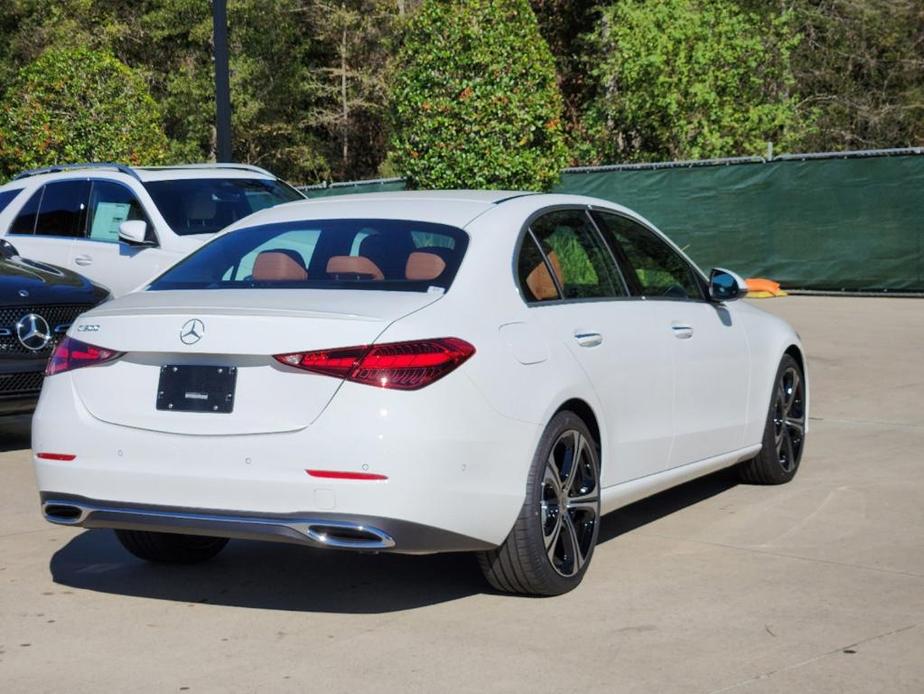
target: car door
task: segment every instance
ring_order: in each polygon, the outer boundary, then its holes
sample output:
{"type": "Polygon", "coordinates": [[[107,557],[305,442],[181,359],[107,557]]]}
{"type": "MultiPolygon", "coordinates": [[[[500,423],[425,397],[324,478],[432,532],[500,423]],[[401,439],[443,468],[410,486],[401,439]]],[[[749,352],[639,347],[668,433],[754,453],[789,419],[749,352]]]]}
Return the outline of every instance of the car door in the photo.
{"type": "Polygon", "coordinates": [[[672,438],[671,406],[672,400],[670,337],[659,334],[643,302],[630,297],[614,261],[584,207],[548,210],[532,220],[520,246],[518,262],[521,290],[532,310],[531,315],[549,337],[563,342],[585,372],[603,410],[596,413],[603,423],[602,481],[607,486],[648,475],[667,466],[672,438]]]}
{"type": "Polygon", "coordinates": [[[673,420],[674,438],[668,466],[675,467],[742,448],[747,409],[750,359],[746,331],[731,307],[706,300],[705,282],[683,255],[657,233],[639,222],[624,216],[597,210],[593,213],[607,241],[622,261],[631,291],[645,300],[659,335],[671,335],[674,376],[673,420]]]}
{"type": "Polygon", "coordinates": [[[126,293],[150,279],[166,266],[164,255],[157,245],[158,241],[152,224],[134,192],[120,182],[103,179],[92,179],[89,193],[85,233],[74,241],[71,248],[68,265],[74,270],[107,287],[116,296],[126,293]],[[146,221],[149,245],[132,245],[119,241],[119,225],[126,220],[146,221]]]}
{"type": "Polygon", "coordinates": [[[85,223],[89,182],[83,178],[50,182],[40,187],[23,206],[11,224],[8,233],[8,239],[15,245],[22,256],[64,267],[67,266],[75,238],[82,236],[85,223]]]}

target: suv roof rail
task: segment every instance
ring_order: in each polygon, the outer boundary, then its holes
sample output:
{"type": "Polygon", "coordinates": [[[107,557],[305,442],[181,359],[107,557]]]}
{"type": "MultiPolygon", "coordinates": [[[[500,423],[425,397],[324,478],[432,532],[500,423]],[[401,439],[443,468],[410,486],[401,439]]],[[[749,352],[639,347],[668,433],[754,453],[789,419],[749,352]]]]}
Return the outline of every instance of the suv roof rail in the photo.
{"type": "Polygon", "coordinates": [[[113,162],[84,162],[82,163],[58,164],[41,167],[24,171],[14,176],[12,180],[17,180],[33,176],[50,173],[55,173],[73,170],[90,169],[111,169],[140,180],[137,172],[127,165],[113,162]]]}
{"type": "Polygon", "coordinates": [[[250,171],[268,176],[273,178],[277,178],[273,173],[261,167],[252,164],[236,163],[196,163],[192,164],[183,164],[159,166],[150,166],[138,167],[139,169],[148,170],[192,169],[209,169],[220,168],[250,171]]]}

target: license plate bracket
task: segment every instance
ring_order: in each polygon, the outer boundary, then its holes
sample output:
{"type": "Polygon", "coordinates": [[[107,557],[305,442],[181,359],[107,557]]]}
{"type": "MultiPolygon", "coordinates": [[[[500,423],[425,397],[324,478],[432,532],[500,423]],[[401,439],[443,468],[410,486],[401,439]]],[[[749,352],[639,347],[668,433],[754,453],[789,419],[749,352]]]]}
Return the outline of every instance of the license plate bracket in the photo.
{"type": "Polygon", "coordinates": [[[159,377],[156,410],[187,412],[229,413],[233,412],[237,371],[236,367],[209,365],[163,365],[159,377]]]}

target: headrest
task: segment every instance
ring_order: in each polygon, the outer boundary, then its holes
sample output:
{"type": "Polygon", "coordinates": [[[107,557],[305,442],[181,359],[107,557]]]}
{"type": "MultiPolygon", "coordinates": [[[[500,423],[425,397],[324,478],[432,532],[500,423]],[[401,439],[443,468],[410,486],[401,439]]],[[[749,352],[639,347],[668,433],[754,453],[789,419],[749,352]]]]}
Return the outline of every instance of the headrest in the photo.
{"type": "Polygon", "coordinates": [[[446,267],[446,262],[438,255],[434,253],[421,251],[414,251],[408,258],[405,273],[406,280],[417,281],[425,281],[434,280],[442,274],[446,267]]]}
{"type": "MultiPolygon", "coordinates": [[[[545,263],[541,262],[530,272],[526,279],[526,283],[529,290],[535,299],[540,301],[555,299],[559,298],[558,290],[551,276],[545,263]]],[[[563,277],[559,260],[555,252],[551,251],[547,255],[550,264],[558,279],[560,284],[563,284],[563,277]]]]}
{"type": "Polygon", "coordinates": [[[297,252],[286,249],[278,249],[259,252],[254,264],[252,276],[255,281],[303,281],[308,279],[308,273],[299,257],[297,252]]]}
{"type": "Polygon", "coordinates": [[[210,191],[197,191],[186,200],[186,215],[189,220],[212,220],[216,215],[217,206],[210,191]]]}
{"type": "Polygon", "coordinates": [[[383,280],[384,276],[383,271],[373,261],[366,257],[362,256],[332,256],[329,260],[327,265],[326,272],[330,275],[341,275],[362,276],[367,277],[373,280],[383,280]]]}

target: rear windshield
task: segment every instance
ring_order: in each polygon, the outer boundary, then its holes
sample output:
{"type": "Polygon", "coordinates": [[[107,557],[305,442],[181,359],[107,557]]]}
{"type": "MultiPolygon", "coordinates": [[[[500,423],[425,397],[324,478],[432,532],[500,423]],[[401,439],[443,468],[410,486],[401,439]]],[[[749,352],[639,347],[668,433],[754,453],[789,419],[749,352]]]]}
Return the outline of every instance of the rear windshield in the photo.
{"type": "Polygon", "coordinates": [[[462,260],[468,241],[467,234],[456,228],[437,224],[400,220],[338,219],[279,223],[243,229],[221,236],[178,263],[151,284],[148,290],[263,288],[369,289],[424,292],[434,288],[448,289],[462,260]]]}
{"type": "Polygon", "coordinates": [[[213,233],[256,211],[282,203],[305,199],[296,190],[281,181],[265,179],[205,178],[147,182],[143,184],[171,229],[179,235],[187,235],[213,233]]]}

